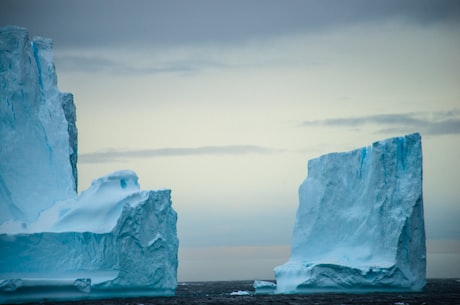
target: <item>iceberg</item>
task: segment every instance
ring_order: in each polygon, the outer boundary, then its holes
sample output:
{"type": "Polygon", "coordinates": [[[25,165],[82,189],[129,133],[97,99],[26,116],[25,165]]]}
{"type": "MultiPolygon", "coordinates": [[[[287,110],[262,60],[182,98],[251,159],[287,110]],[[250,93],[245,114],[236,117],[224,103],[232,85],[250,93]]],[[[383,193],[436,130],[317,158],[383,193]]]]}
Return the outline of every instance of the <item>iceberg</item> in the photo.
{"type": "MultiPolygon", "coordinates": [[[[25,234],[21,226],[10,226],[0,234],[0,282],[9,283],[33,279],[48,283],[48,279],[64,281],[82,279],[87,279],[91,282],[87,290],[88,298],[135,295],[151,296],[162,295],[173,295],[177,284],[176,276],[178,261],[177,257],[178,243],[176,228],[177,215],[171,207],[170,190],[148,191],[139,190],[138,177],[133,171],[119,171],[95,180],[90,187],[77,198],[61,202],[41,214],[37,221],[31,224],[25,234]]],[[[9,296],[19,299],[25,296],[12,294],[0,285],[0,296],[8,300],[9,296]]],[[[21,285],[13,291],[21,292],[21,285]]]]}
{"type": "Polygon", "coordinates": [[[336,292],[405,291],[419,291],[424,287],[426,275],[426,255],[422,184],[422,151],[420,134],[415,133],[405,136],[392,138],[374,143],[370,146],[348,152],[327,154],[308,162],[308,176],[299,189],[299,202],[292,241],[291,254],[288,262],[274,269],[277,283],[276,293],[308,293],[329,291],[336,292]]]}
{"type": "Polygon", "coordinates": [[[173,296],[177,285],[178,243],[176,227],[177,215],[172,207],[170,190],[141,190],[136,173],[129,170],[118,171],[96,179],[87,190],[77,194],[77,143],[76,110],[71,93],[60,93],[57,88],[57,80],[52,52],[52,40],[43,38],[35,38],[29,42],[27,30],[19,27],[10,26],[0,28],[0,135],[4,143],[0,149],[0,252],[0,303],[138,296],[173,296]]]}

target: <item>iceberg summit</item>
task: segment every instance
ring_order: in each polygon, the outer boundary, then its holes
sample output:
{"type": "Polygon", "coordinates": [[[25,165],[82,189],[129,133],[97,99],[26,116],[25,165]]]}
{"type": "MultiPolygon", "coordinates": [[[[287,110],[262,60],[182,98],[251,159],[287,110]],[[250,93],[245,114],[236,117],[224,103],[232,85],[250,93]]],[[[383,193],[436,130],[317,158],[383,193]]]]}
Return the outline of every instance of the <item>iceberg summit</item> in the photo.
{"type": "Polygon", "coordinates": [[[0,155],[0,303],[138,296],[173,296],[177,285],[178,241],[176,228],[177,216],[171,204],[170,190],[141,190],[136,173],[128,170],[118,171],[95,180],[87,190],[77,194],[77,141],[76,112],[72,94],[58,92],[51,40],[37,37],[30,41],[26,29],[12,26],[0,27],[0,137],[2,141],[0,155]]]}
{"type": "Polygon", "coordinates": [[[419,291],[424,287],[426,275],[426,254],[422,186],[422,159],[421,136],[417,133],[404,136],[392,138],[374,143],[370,146],[344,153],[330,153],[309,161],[308,166],[308,176],[299,189],[299,202],[294,229],[290,259],[284,264],[274,269],[277,283],[276,293],[353,292],[388,291],[419,291]]]}

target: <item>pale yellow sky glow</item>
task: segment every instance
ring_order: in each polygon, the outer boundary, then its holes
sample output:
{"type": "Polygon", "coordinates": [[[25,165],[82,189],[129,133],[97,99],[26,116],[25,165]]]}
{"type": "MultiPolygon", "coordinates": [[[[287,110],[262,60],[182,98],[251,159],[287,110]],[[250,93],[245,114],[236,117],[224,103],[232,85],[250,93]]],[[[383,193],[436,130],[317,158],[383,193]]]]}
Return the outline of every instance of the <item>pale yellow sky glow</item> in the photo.
{"type": "MultiPolygon", "coordinates": [[[[301,8],[286,6],[283,12],[293,16],[276,22],[277,12],[254,5],[254,9],[236,23],[231,12],[208,12],[209,6],[202,6],[202,16],[194,10],[188,15],[162,14],[162,7],[152,10],[152,23],[159,17],[163,32],[155,24],[143,32],[136,22],[125,33],[111,14],[94,25],[88,32],[88,44],[78,30],[81,24],[58,31],[38,21],[16,25],[29,27],[33,35],[49,36],[55,40],[55,56],[60,90],[72,92],[77,109],[77,124],[79,131],[79,190],[85,190],[93,179],[119,169],[131,169],[137,171],[142,189],[171,188],[174,209],[179,213],[178,232],[180,243],[179,281],[272,278],[272,268],[287,259],[298,201],[297,188],[306,176],[308,160],[326,153],[354,149],[388,137],[419,131],[422,136],[424,159],[424,190],[426,225],[428,242],[428,277],[460,276],[460,268],[446,268],[439,253],[445,253],[452,264],[460,267],[460,201],[460,56],[460,8],[450,14],[416,15],[419,9],[399,10],[397,2],[391,0],[395,14],[387,17],[365,5],[355,10],[363,13],[347,21],[347,15],[314,16],[305,0],[301,8]],[[194,20],[195,13],[202,21],[195,31],[180,27],[179,17],[194,20]],[[264,258],[259,261],[254,253],[264,258]]],[[[339,1],[329,9],[339,12],[344,6],[339,1]]],[[[437,1],[427,1],[434,7],[437,1]]]]}
{"type": "MultiPolygon", "coordinates": [[[[162,148],[193,148],[206,146],[253,145],[273,150],[263,154],[253,153],[232,155],[160,156],[137,158],[121,157],[117,162],[80,163],[80,184],[83,189],[94,178],[114,170],[127,167],[136,170],[144,188],[172,188],[174,205],[179,214],[178,228],[183,252],[180,279],[193,279],[191,267],[187,264],[188,246],[212,246],[262,244],[289,244],[297,203],[297,187],[305,177],[307,160],[324,153],[353,149],[381,139],[420,130],[423,137],[425,164],[425,198],[428,238],[438,238],[443,215],[438,209],[459,214],[458,199],[460,194],[455,185],[460,180],[459,145],[458,133],[451,135],[424,134],[423,126],[369,124],[353,126],[301,126],[302,122],[328,119],[415,113],[420,118],[432,119],[451,110],[459,118],[459,90],[455,81],[460,79],[460,64],[453,49],[460,49],[460,41],[452,41],[460,33],[457,29],[451,32],[442,27],[424,29],[408,27],[400,24],[388,24],[383,26],[343,29],[316,37],[292,37],[255,43],[236,49],[201,48],[197,50],[176,50],[165,62],[176,60],[174,54],[190,61],[196,56],[210,58],[221,64],[190,72],[172,72],[149,75],[138,74],[114,75],[102,72],[91,76],[95,81],[81,80],[90,76],[82,72],[60,73],[60,87],[70,91],[73,87],[77,106],[81,153],[105,152],[111,149],[126,151],[162,148]],[[379,132],[390,127],[397,130],[379,132]]],[[[219,272],[203,273],[199,278],[239,278],[234,268],[228,267],[230,273],[219,272]]],[[[120,51],[106,52],[114,58],[129,64],[130,58],[120,51]]],[[[213,264],[231,266],[227,257],[215,255],[213,264]]],[[[449,221],[445,224],[452,233],[449,238],[458,237],[458,226],[449,221]]],[[[230,256],[236,260],[239,256],[237,247],[230,256]]],[[[256,274],[267,276],[261,269],[252,268],[256,274]]],[[[441,275],[432,267],[429,271],[434,276],[441,275]]],[[[148,51],[138,56],[149,60],[148,51]]]]}

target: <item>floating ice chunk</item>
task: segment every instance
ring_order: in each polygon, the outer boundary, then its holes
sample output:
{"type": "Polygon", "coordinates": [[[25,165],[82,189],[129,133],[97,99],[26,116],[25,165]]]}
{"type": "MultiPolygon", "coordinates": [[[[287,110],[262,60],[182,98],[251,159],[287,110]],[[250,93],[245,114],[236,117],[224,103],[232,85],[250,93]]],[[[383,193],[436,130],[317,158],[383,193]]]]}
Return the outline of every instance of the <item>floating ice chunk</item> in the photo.
{"type": "Polygon", "coordinates": [[[276,289],[276,284],[272,282],[256,280],[255,282],[254,280],[253,286],[255,290],[255,294],[274,294],[274,293],[276,289]]]}
{"type": "Polygon", "coordinates": [[[230,295],[234,296],[236,295],[241,296],[246,295],[250,295],[250,292],[246,291],[238,290],[240,291],[231,292],[230,295]]]}

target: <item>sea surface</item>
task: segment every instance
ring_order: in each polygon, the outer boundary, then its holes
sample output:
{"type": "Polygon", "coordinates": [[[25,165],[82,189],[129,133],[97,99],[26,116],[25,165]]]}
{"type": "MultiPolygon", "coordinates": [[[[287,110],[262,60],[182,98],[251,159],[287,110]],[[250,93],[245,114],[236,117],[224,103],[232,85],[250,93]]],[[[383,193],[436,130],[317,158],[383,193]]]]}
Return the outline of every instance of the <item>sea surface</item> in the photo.
{"type": "Polygon", "coordinates": [[[373,304],[410,305],[423,304],[427,305],[434,304],[450,305],[451,304],[460,305],[460,279],[429,279],[423,291],[406,293],[375,293],[357,294],[335,293],[323,293],[303,295],[254,295],[253,281],[194,282],[179,282],[175,297],[123,298],[100,300],[94,300],[58,302],[51,302],[45,304],[64,305],[87,305],[91,304],[102,305],[152,305],[157,304],[161,305],[204,304],[276,304],[287,305],[314,304],[323,305],[367,304],[373,304]],[[248,295],[232,295],[232,292],[241,294],[248,293],[248,295]]]}

